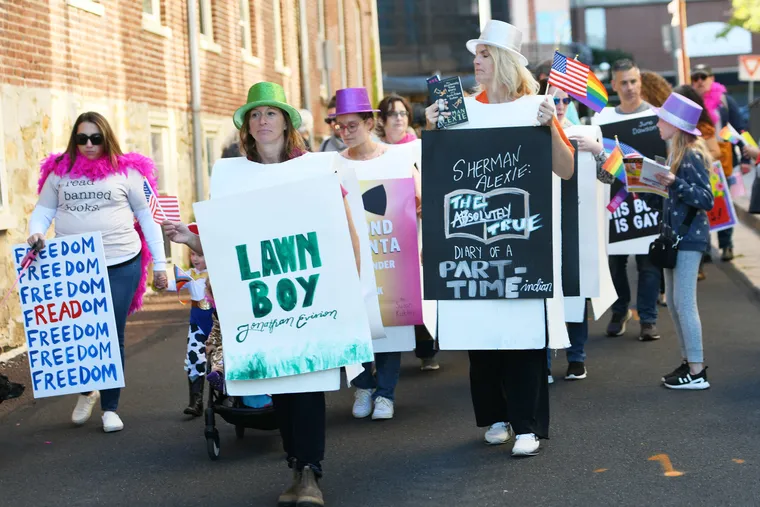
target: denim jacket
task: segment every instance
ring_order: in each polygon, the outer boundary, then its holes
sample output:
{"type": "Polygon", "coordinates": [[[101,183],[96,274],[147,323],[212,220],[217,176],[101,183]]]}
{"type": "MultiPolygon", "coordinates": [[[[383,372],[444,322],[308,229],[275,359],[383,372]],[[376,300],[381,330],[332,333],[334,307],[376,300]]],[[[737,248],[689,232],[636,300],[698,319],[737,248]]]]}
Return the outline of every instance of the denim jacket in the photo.
{"type": "Polygon", "coordinates": [[[690,148],[683,158],[678,169],[674,183],[669,188],[665,208],[664,225],[668,226],[676,236],[691,207],[698,210],[687,233],[682,238],[677,249],[687,251],[709,251],[709,235],[710,229],[706,211],[711,210],[714,203],[714,199],[707,169],[703,158],[690,148]]]}

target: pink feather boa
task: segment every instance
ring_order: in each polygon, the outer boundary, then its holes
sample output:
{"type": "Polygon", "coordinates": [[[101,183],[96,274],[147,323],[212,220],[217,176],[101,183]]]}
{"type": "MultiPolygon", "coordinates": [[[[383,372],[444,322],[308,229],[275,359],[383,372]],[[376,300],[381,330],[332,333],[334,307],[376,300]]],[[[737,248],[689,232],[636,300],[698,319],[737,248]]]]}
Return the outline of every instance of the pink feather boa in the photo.
{"type": "MultiPolygon", "coordinates": [[[[116,167],[105,157],[95,160],[90,160],[81,156],[76,157],[73,167],[69,171],[70,161],[68,154],[50,154],[42,163],[40,178],[38,182],[38,195],[50,173],[62,177],[68,174],[71,179],[86,177],[94,181],[103,179],[115,173],[126,175],[130,169],[134,169],[147,179],[156,194],[158,193],[156,171],[153,161],[149,158],[137,153],[127,153],[117,157],[116,167]]],[[[143,298],[147,288],[148,269],[152,259],[145,237],[137,221],[135,221],[134,225],[142,243],[141,258],[142,275],[129,310],[130,315],[136,312],[142,308],[143,298]]]]}
{"type": "Polygon", "coordinates": [[[703,97],[704,104],[713,121],[717,126],[720,122],[719,110],[722,104],[722,97],[727,91],[724,85],[714,81],[710,89],[703,97]]]}

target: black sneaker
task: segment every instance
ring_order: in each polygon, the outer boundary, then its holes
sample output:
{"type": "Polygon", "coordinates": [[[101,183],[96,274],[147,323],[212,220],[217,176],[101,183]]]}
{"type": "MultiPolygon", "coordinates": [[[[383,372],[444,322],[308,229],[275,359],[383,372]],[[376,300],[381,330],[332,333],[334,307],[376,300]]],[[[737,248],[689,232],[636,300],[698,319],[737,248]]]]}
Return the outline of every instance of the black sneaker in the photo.
{"type": "Polygon", "coordinates": [[[710,385],[707,379],[706,371],[708,367],[704,367],[700,373],[695,375],[691,375],[688,370],[684,373],[677,376],[673,376],[666,379],[663,385],[667,388],[671,389],[700,390],[708,389],[710,385]]]}
{"type": "Polygon", "coordinates": [[[688,363],[685,359],[676,369],[662,377],[661,382],[665,382],[668,378],[676,376],[681,376],[689,373],[689,368],[688,363]]]}
{"type": "Polygon", "coordinates": [[[721,261],[725,262],[732,261],[734,258],[733,248],[731,247],[727,247],[722,250],[721,261]]]}
{"type": "Polygon", "coordinates": [[[565,378],[565,380],[576,380],[585,379],[587,376],[587,371],[584,362],[569,362],[568,367],[565,378]]]}
{"type": "Polygon", "coordinates": [[[650,341],[659,340],[661,336],[658,331],[655,324],[651,323],[641,323],[641,329],[639,339],[641,341],[650,341]]]}
{"type": "Polygon", "coordinates": [[[626,325],[628,321],[632,318],[632,314],[631,310],[627,310],[626,314],[617,313],[613,313],[612,317],[608,325],[606,332],[608,336],[620,336],[624,334],[626,330],[626,325]]]}

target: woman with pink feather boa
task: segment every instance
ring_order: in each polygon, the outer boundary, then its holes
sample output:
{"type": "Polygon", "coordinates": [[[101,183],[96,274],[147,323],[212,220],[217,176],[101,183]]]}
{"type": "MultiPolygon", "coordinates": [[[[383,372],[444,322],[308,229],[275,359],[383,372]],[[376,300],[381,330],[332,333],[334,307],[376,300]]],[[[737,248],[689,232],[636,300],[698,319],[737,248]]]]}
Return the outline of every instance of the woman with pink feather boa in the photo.
{"type": "MultiPolygon", "coordinates": [[[[30,218],[28,243],[44,247],[45,234],[54,220],[56,237],[101,231],[107,265],[122,365],[124,361],[124,335],[127,316],[141,308],[146,286],[148,265],[153,262],[154,282],[156,289],[166,289],[167,281],[163,238],[160,226],[154,221],[143,190],[143,182],[147,181],[156,192],[155,166],[150,159],[136,153],[123,154],[108,121],[101,115],[94,112],[80,114],[74,124],[65,153],[52,154],[43,162],[38,188],[39,200],[30,218]]],[[[121,431],[124,426],[117,412],[121,388],[81,393],[72,415],[72,422],[80,426],[89,420],[95,403],[100,399],[104,432],[121,431]]]]}

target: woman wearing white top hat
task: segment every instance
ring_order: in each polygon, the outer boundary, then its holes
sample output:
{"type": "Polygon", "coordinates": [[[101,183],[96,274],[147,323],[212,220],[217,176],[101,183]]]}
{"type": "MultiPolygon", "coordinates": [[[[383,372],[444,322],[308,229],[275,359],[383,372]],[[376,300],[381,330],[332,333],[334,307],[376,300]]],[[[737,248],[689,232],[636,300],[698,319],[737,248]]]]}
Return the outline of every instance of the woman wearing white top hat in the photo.
{"type": "MultiPolygon", "coordinates": [[[[546,346],[540,349],[510,350],[482,350],[469,352],[471,391],[477,426],[488,427],[484,440],[489,444],[505,444],[515,434],[516,439],[512,452],[512,456],[531,456],[537,454],[539,447],[539,438],[548,438],[549,407],[546,346]]],[[[475,55],[474,62],[475,78],[482,89],[475,99],[482,103],[489,104],[510,102],[524,96],[537,94],[539,85],[527,68],[528,61],[520,52],[522,34],[516,27],[504,22],[492,20],[488,22],[480,38],[466,42],[468,50],[475,55]]],[[[555,116],[555,107],[551,97],[547,97],[538,107],[537,124],[550,127],[552,140],[552,172],[568,180],[573,174],[573,149],[555,116]]],[[[435,128],[439,114],[437,105],[433,104],[426,109],[427,128],[435,128]]],[[[506,324],[494,321],[494,325],[506,324]]]]}

